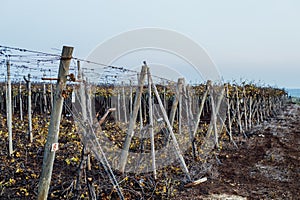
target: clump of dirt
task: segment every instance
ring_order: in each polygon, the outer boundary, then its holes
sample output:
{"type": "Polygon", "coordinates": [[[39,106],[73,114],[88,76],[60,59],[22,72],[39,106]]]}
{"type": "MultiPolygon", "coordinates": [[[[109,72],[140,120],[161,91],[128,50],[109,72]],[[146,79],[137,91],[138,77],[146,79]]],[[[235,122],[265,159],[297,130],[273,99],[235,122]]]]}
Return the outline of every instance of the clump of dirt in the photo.
{"type": "Polygon", "coordinates": [[[300,195],[300,110],[300,106],[296,104],[288,104],[282,113],[275,118],[273,118],[259,126],[255,127],[246,135],[250,136],[246,139],[242,137],[237,139],[239,144],[237,149],[233,144],[225,143],[223,148],[218,156],[220,163],[214,166],[217,176],[211,177],[205,182],[193,188],[185,189],[180,192],[174,199],[263,199],[298,199],[300,195]]]}

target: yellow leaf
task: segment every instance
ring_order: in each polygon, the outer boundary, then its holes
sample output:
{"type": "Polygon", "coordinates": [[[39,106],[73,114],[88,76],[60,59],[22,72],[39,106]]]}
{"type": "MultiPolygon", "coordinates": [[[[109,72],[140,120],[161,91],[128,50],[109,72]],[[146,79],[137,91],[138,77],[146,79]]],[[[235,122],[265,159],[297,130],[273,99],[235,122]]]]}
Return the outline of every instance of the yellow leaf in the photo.
{"type": "Polygon", "coordinates": [[[9,181],[11,184],[15,184],[16,181],[12,178],[10,178],[9,181]]]}
{"type": "Polygon", "coordinates": [[[167,189],[166,186],[163,186],[163,193],[166,193],[167,189]]]}
{"type": "Polygon", "coordinates": [[[32,179],[33,178],[37,178],[39,176],[37,175],[33,173],[34,174],[31,174],[32,179]]]}
{"type": "Polygon", "coordinates": [[[17,151],[16,156],[18,158],[21,156],[19,151],[18,153],[17,151]]]}
{"type": "Polygon", "coordinates": [[[77,157],[73,157],[72,156],[71,161],[78,162],[79,160],[79,158],[77,157]]]}
{"type": "Polygon", "coordinates": [[[66,165],[70,165],[71,161],[67,158],[66,160],[65,158],[65,162],[68,164],[66,165]]]}

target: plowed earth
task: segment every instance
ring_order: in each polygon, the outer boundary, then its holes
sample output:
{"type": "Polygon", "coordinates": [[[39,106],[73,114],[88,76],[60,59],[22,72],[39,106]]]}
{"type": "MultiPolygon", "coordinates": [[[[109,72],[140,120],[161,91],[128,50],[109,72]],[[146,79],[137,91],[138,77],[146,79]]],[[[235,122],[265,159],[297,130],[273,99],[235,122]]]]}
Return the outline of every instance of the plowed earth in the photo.
{"type": "Polygon", "coordinates": [[[220,163],[215,167],[214,176],[208,177],[207,181],[193,188],[189,188],[181,191],[174,199],[300,199],[300,106],[296,104],[288,104],[282,113],[259,126],[254,127],[251,131],[247,133],[248,137],[247,139],[241,137],[236,140],[238,148],[226,143],[219,155],[220,163]]]}

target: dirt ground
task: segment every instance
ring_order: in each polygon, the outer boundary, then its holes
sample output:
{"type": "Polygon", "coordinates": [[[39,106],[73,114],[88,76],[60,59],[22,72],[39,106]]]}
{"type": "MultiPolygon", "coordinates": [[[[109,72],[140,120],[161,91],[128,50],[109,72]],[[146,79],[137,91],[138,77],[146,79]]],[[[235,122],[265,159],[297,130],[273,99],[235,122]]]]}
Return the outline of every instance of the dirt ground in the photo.
{"type": "Polygon", "coordinates": [[[236,142],[238,145],[238,150],[234,145],[228,144],[224,146],[218,157],[221,163],[215,167],[215,175],[211,177],[205,182],[195,187],[182,190],[174,199],[300,199],[300,106],[296,104],[287,104],[283,112],[276,117],[267,121],[261,125],[254,127],[251,131],[247,133],[248,137],[247,139],[241,137],[236,142]]]}

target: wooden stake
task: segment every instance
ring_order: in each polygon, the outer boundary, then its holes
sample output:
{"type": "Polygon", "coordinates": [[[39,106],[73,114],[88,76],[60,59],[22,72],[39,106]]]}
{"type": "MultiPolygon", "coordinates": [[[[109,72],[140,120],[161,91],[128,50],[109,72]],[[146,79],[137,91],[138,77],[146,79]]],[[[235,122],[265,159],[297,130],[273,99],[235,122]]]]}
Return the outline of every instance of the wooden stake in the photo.
{"type": "Polygon", "coordinates": [[[228,84],[225,85],[226,89],[226,95],[227,99],[226,97],[227,103],[227,114],[228,122],[229,134],[228,132],[230,139],[230,141],[233,142],[232,131],[231,116],[230,107],[231,109],[230,103],[229,96],[230,98],[229,93],[229,89],[228,84]]]}
{"type": "Polygon", "coordinates": [[[28,79],[25,78],[25,76],[24,76],[24,80],[25,80],[27,84],[28,96],[28,102],[27,100],[28,106],[27,105],[28,114],[28,131],[29,141],[32,142],[33,142],[32,127],[32,110],[31,95],[32,95],[31,92],[31,76],[32,75],[28,74],[28,79]]]}
{"type": "Polygon", "coordinates": [[[177,89],[178,89],[178,100],[179,98],[178,106],[178,133],[181,134],[182,134],[182,103],[183,89],[185,86],[184,87],[185,82],[183,78],[181,78],[180,83],[181,83],[177,89]]]}
{"type": "Polygon", "coordinates": [[[122,151],[119,164],[119,170],[123,173],[124,173],[127,160],[128,156],[129,149],[132,137],[133,137],[136,120],[137,116],[140,106],[140,100],[142,95],[145,78],[147,71],[147,66],[144,65],[142,68],[140,77],[139,82],[139,87],[136,92],[133,110],[133,112],[130,117],[129,125],[123,149],[122,150],[122,151]]]}
{"type": "MultiPolygon", "coordinates": [[[[219,112],[222,101],[224,97],[225,89],[224,87],[223,87],[220,94],[219,95],[219,99],[218,97],[216,105],[213,101],[215,99],[211,98],[210,97],[212,109],[212,122],[211,122],[207,132],[207,136],[210,137],[213,129],[214,131],[215,135],[215,146],[216,144],[218,148],[218,135],[216,123],[216,119],[217,119],[215,115],[219,112]]],[[[210,96],[213,96],[213,91],[211,91],[212,89],[211,82],[208,82],[208,87],[210,92],[210,96]]]]}
{"type": "Polygon", "coordinates": [[[194,139],[196,135],[200,121],[201,115],[203,111],[204,105],[206,101],[207,97],[209,91],[208,88],[207,88],[202,97],[202,98],[199,110],[197,114],[196,120],[197,118],[197,120],[195,124],[193,135],[192,144],[193,156],[196,157],[196,149],[197,149],[194,139]]]}
{"type": "Polygon", "coordinates": [[[127,125],[127,118],[126,107],[126,103],[125,88],[123,80],[122,82],[122,109],[124,117],[124,121],[127,125]]]}
{"type": "Polygon", "coordinates": [[[245,136],[244,131],[242,125],[241,117],[240,106],[240,101],[238,89],[239,88],[235,87],[236,95],[236,109],[238,118],[239,132],[244,134],[245,136]]]}
{"type": "Polygon", "coordinates": [[[130,110],[130,116],[132,114],[132,110],[133,100],[133,91],[132,84],[132,80],[130,80],[130,106],[129,104],[130,110]]]}
{"type": "Polygon", "coordinates": [[[154,179],[158,178],[157,177],[156,168],[155,148],[154,138],[153,125],[153,115],[152,98],[151,82],[149,69],[148,67],[148,74],[147,72],[148,78],[148,98],[149,116],[149,129],[151,145],[151,149],[152,163],[152,167],[154,179]]]}
{"type": "Polygon", "coordinates": [[[43,102],[44,106],[43,111],[45,115],[47,112],[47,106],[48,108],[47,104],[46,89],[46,85],[47,84],[43,83],[43,102]]]}
{"type": "Polygon", "coordinates": [[[183,83],[183,79],[179,78],[177,84],[177,89],[176,93],[174,97],[173,103],[171,109],[170,116],[169,118],[171,126],[173,127],[174,122],[175,118],[176,111],[178,106],[179,100],[179,88],[182,88],[183,83]]]}
{"type": "Polygon", "coordinates": [[[246,95],[245,86],[243,89],[243,98],[244,112],[244,120],[245,130],[248,130],[248,118],[247,109],[247,105],[248,99],[246,95]]]}
{"type": "MultiPolygon", "coordinates": [[[[173,131],[173,129],[168,118],[167,113],[163,106],[163,104],[156,87],[152,80],[151,75],[150,76],[151,83],[155,93],[157,99],[161,110],[163,115],[163,117],[167,125],[169,131],[172,138],[172,140],[175,150],[183,168],[183,170],[185,173],[189,181],[191,181],[191,178],[187,167],[185,161],[183,157],[178,143],[175,135],[173,131]]],[[[149,72],[148,72],[149,74],[151,73],[149,72]]]]}
{"type": "MultiPolygon", "coordinates": [[[[87,97],[86,100],[86,107],[83,107],[83,109],[87,111],[87,120],[89,125],[92,126],[93,122],[92,109],[92,102],[91,98],[92,94],[91,85],[85,84],[85,91],[87,92],[83,94],[87,97]]],[[[90,171],[91,171],[91,159],[90,148],[86,146],[84,151],[87,151],[87,170],[90,171]]],[[[88,83],[88,79],[86,76],[86,83],[88,83]]],[[[91,134],[91,132],[89,130],[87,134],[91,134]]]]}
{"type": "Polygon", "coordinates": [[[217,122],[217,112],[219,111],[216,111],[214,96],[214,90],[212,89],[212,85],[210,84],[209,86],[210,90],[209,88],[210,93],[211,105],[212,111],[211,122],[213,126],[214,133],[215,139],[215,144],[218,149],[219,147],[218,137],[217,122]]]}
{"type": "Polygon", "coordinates": [[[249,103],[249,116],[248,121],[249,127],[251,130],[252,126],[252,107],[253,101],[252,96],[250,96],[249,103]]]}
{"type": "Polygon", "coordinates": [[[8,135],[9,151],[9,155],[10,157],[13,153],[12,133],[12,104],[11,99],[12,101],[11,88],[11,79],[10,68],[10,64],[8,60],[7,63],[7,97],[6,105],[7,111],[7,119],[8,135]]]}
{"type": "Polygon", "coordinates": [[[47,141],[44,148],[44,154],[42,170],[39,182],[38,193],[38,200],[43,200],[47,199],[52,174],[53,166],[55,155],[57,148],[58,142],[59,128],[61,117],[63,105],[64,97],[63,99],[62,93],[66,86],[67,75],[69,74],[69,67],[73,51],[73,47],[68,47],[64,46],[62,52],[58,75],[59,81],[57,81],[53,108],[51,114],[51,118],[48,133],[47,141]]]}
{"type": "Polygon", "coordinates": [[[23,109],[22,94],[22,86],[20,81],[19,86],[19,102],[20,116],[20,120],[23,121],[23,109]]]}

